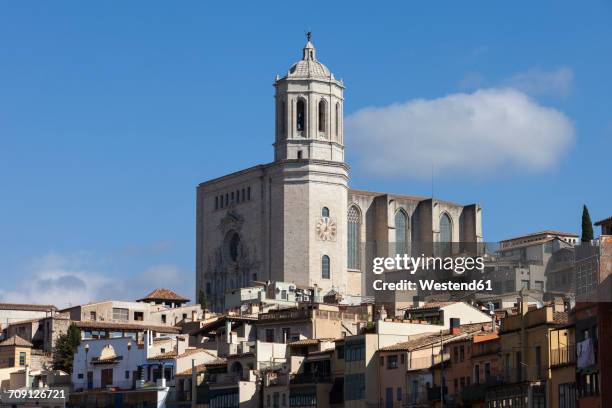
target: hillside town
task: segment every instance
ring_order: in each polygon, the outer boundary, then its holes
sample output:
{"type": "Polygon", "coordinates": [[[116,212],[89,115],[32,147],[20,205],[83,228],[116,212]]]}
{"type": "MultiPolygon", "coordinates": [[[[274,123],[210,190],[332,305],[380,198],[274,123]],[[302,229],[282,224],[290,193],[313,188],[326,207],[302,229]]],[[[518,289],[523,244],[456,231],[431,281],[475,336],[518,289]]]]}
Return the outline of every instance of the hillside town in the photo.
{"type": "Polygon", "coordinates": [[[482,207],[476,203],[461,204],[435,197],[350,189],[349,164],[345,161],[344,82],[319,60],[309,31],[299,59],[274,80],[274,160],[208,180],[197,185],[195,201],[195,260],[190,293],[177,293],[175,288],[143,288],[139,299],[107,299],[66,307],[50,304],[0,303],[0,407],[307,408],[428,408],[591,408],[612,406],[612,216],[592,223],[585,204],[580,233],[555,230],[530,231],[495,242],[484,241],[482,207]],[[480,266],[467,272],[429,270],[426,278],[448,286],[397,290],[411,275],[405,270],[390,266],[380,273],[372,271],[373,262],[402,255],[446,260],[463,268],[466,258],[477,258],[480,266]],[[455,284],[468,289],[470,282],[480,282],[477,290],[446,290],[455,284]]]}
{"type": "Polygon", "coordinates": [[[519,284],[498,286],[487,299],[471,297],[461,300],[416,300],[411,305],[368,298],[357,298],[287,282],[259,282],[251,286],[226,291],[223,312],[208,311],[205,295],[193,302],[169,289],[159,288],[137,300],[109,300],[59,309],[53,305],[0,303],[0,384],[4,406],[128,407],[277,407],[602,407],[612,405],[612,356],[609,352],[612,335],[612,217],[595,223],[602,231],[589,242],[574,240],[579,235],[548,231],[503,241],[498,253],[513,248],[529,258],[543,253],[551,241],[572,242],[557,249],[571,260],[563,270],[576,278],[587,273],[596,276],[597,285],[582,285],[580,279],[569,278],[565,290],[547,290],[535,283],[544,277],[550,285],[564,284],[550,260],[532,263],[545,271],[544,275],[524,273],[524,265],[512,271],[519,284]],[[64,398],[55,399],[10,397],[7,390],[62,390],[64,398]]]}

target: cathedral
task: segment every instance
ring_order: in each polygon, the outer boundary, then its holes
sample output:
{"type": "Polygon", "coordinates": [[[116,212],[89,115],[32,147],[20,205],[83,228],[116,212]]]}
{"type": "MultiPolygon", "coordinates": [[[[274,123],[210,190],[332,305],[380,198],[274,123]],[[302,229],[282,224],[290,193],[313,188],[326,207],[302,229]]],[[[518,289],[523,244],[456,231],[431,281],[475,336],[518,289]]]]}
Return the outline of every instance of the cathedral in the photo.
{"type": "Polygon", "coordinates": [[[373,296],[371,265],[372,257],[414,252],[418,243],[482,242],[481,207],[475,204],[465,206],[434,198],[357,190],[349,188],[349,168],[344,158],[345,137],[343,127],[344,85],[317,57],[317,52],[309,36],[300,60],[291,65],[286,75],[275,79],[275,120],[274,161],[249,168],[201,183],[197,186],[196,243],[196,293],[204,292],[210,309],[216,311],[223,309],[224,293],[233,289],[252,285],[255,281],[283,281],[306,287],[318,287],[325,293],[333,290],[342,294],[357,296],[373,296]]]}

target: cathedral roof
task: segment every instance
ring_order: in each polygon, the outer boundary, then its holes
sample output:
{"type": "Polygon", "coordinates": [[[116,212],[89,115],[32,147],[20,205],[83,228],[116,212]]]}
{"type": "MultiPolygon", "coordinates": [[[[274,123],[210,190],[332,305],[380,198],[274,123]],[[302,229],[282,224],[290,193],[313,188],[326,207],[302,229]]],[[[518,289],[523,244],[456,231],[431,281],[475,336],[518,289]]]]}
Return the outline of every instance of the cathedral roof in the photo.
{"type": "Polygon", "coordinates": [[[310,40],[310,35],[308,35],[308,40],[303,49],[303,54],[302,59],[291,66],[288,71],[287,78],[308,78],[329,79],[333,79],[333,75],[327,67],[316,59],[316,49],[310,40]]]}

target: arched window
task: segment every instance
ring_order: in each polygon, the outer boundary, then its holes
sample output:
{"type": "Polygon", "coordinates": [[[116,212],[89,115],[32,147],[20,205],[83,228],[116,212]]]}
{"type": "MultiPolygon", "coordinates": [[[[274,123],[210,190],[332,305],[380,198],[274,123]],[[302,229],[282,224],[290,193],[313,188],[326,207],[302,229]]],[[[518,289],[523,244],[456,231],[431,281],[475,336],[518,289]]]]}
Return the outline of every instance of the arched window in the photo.
{"type": "Polygon", "coordinates": [[[360,234],[361,216],[360,212],[356,206],[351,206],[348,211],[347,218],[347,226],[348,250],[347,265],[349,269],[359,269],[360,263],[360,234]]]}
{"type": "Polygon", "coordinates": [[[406,243],[407,235],[407,216],[405,212],[401,209],[395,213],[395,253],[400,255],[407,254],[407,247],[406,243]]]}
{"type": "Polygon", "coordinates": [[[296,123],[297,131],[303,131],[305,128],[305,104],[304,100],[300,98],[297,102],[296,109],[296,123]]]}
{"type": "Polygon", "coordinates": [[[325,132],[326,130],[326,104],[325,100],[321,99],[318,105],[318,124],[319,122],[318,128],[319,132],[325,132]]]}
{"type": "Polygon", "coordinates": [[[327,218],[328,218],[330,213],[328,208],[327,207],[323,207],[321,212],[321,216],[327,218]]]}
{"type": "Polygon", "coordinates": [[[227,237],[225,243],[226,241],[226,255],[230,261],[235,262],[238,260],[240,253],[240,238],[239,234],[235,232],[231,232],[227,237]]]}
{"type": "Polygon", "coordinates": [[[448,214],[444,213],[440,219],[440,236],[439,234],[440,247],[443,254],[450,254],[450,251],[452,239],[452,222],[448,214]]]}
{"type": "Polygon", "coordinates": [[[323,255],[321,264],[322,278],[323,279],[330,279],[330,260],[329,256],[325,255],[323,255]]]}

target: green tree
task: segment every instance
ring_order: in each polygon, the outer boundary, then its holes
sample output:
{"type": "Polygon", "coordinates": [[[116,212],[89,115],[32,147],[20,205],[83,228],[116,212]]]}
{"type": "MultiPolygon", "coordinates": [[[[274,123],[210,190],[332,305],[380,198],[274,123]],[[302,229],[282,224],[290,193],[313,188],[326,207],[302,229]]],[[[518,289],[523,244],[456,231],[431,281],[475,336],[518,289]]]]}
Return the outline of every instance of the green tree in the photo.
{"type": "Polygon", "coordinates": [[[591,242],[593,239],[593,228],[589,212],[587,206],[583,204],[582,221],[582,231],[581,242],[591,242]]]}
{"type": "Polygon", "coordinates": [[[207,300],[204,292],[201,288],[198,293],[198,302],[203,310],[206,310],[206,306],[207,300]]]}
{"type": "Polygon", "coordinates": [[[80,330],[75,325],[71,324],[66,333],[60,335],[57,340],[53,358],[53,368],[56,370],[61,370],[71,374],[72,374],[74,354],[80,343],[81,337],[80,330]]]}

